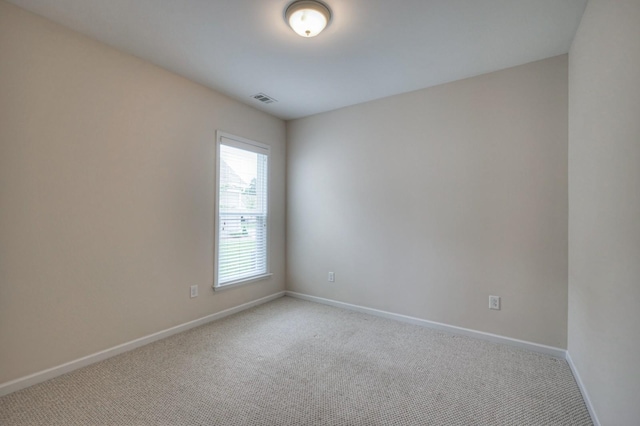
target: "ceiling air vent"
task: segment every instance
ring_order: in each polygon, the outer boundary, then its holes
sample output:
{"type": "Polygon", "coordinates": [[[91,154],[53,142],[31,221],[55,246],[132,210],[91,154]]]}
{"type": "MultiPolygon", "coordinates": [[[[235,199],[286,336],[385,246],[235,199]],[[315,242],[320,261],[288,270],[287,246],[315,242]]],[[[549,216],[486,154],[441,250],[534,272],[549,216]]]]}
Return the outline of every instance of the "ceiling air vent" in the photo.
{"type": "Polygon", "coordinates": [[[277,100],[263,93],[259,93],[251,97],[265,104],[269,104],[275,102],[277,102],[277,100]]]}

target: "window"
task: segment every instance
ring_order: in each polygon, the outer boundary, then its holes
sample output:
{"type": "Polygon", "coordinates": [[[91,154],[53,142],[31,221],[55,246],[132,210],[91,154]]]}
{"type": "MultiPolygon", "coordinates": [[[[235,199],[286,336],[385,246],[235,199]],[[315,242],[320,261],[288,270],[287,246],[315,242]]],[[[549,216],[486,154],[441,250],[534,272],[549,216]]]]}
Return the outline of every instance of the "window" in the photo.
{"type": "Polygon", "coordinates": [[[224,133],[217,132],[217,163],[216,242],[216,272],[215,288],[219,288],[244,283],[269,276],[268,253],[268,166],[269,146],[224,133]]]}

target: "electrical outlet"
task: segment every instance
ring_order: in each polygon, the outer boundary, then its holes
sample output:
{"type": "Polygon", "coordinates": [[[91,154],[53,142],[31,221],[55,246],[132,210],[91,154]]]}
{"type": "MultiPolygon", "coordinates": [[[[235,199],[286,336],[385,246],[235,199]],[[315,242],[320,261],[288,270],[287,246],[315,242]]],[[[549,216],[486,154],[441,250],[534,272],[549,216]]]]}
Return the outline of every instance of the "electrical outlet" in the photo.
{"type": "Polygon", "coordinates": [[[190,297],[193,298],[197,297],[198,295],[198,285],[192,285],[190,288],[190,297]]]}
{"type": "Polygon", "coordinates": [[[331,282],[335,282],[335,273],[333,272],[329,272],[328,275],[328,281],[331,282]]]}
{"type": "Polygon", "coordinates": [[[489,309],[496,310],[500,310],[500,297],[498,296],[489,296],[489,309]]]}

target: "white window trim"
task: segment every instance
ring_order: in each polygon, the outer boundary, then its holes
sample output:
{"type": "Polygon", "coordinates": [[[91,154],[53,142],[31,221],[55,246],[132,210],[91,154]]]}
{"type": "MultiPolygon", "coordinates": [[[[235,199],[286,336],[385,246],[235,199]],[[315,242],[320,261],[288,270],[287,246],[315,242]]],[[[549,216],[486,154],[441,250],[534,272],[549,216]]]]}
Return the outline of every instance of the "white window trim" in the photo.
{"type": "Polygon", "coordinates": [[[265,280],[270,278],[273,274],[269,272],[265,274],[254,276],[234,281],[221,285],[213,286],[214,291],[222,291],[253,283],[259,281],[265,280]]]}
{"type": "Polygon", "coordinates": [[[212,286],[215,291],[225,290],[270,278],[272,276],[270,264],[271,228],[271,167],[270,146],[266,144],[237,136],[218,130],[216,134],[215,186],[214,190],[215,194],[214,217],[214,281],[212,286]],[[266,239],[267,243],[266,252],[266,273],[247,277],[220,285],[218,280],[219,278],[218,270],[219,256],[219,221],[220,173],[221,163],[220,148],[224,138],[224,145],[231,146],[241,149],[267,155],[268,160],[267,167],[267,222],[266,239]]]}

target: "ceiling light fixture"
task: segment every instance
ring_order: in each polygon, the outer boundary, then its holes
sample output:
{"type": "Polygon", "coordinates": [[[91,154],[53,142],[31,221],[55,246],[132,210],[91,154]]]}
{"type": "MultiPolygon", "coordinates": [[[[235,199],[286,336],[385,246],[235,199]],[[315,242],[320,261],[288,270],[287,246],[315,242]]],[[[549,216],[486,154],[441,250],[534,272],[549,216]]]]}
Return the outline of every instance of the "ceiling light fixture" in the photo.
{"type": "Polygon", "coordinates": [[[307,38],[316,36],[325,28],[330,21],[331,15],[329,8],[322,3],[314,0],[298,0],[289,5],[285,12],[285,19],[293,30],[299,35],[307,38]]]}

